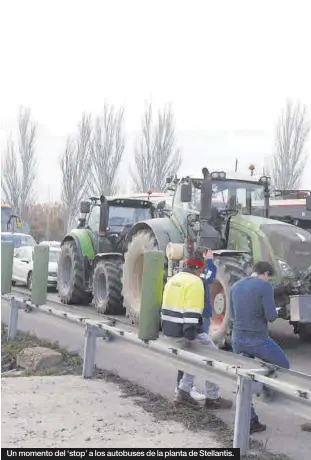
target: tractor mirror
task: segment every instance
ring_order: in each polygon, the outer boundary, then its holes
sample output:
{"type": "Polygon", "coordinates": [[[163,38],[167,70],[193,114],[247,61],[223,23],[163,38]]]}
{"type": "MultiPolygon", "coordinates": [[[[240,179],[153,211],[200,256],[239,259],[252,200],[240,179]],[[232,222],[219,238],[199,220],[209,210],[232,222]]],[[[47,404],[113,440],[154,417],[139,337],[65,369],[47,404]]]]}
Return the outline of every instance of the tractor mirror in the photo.
{"type": "Polygon", "coordinates": [[[90,212],[91,204],[89,201],[82,201],[80,204],[80,213],[82,214],[86,214],[90,212]]]}
{"type": "Polygon", "coordinates": [[[306,209],[307,211],[311,211],[311,195],[310,195],[306,197],[306,209]]]}
{"type": "Polygon", "coordinates": [[[191,183],[185,183],[181,184],[181,202],[184,203],[190,203],[192,199],[192,188],[191,183]]]}

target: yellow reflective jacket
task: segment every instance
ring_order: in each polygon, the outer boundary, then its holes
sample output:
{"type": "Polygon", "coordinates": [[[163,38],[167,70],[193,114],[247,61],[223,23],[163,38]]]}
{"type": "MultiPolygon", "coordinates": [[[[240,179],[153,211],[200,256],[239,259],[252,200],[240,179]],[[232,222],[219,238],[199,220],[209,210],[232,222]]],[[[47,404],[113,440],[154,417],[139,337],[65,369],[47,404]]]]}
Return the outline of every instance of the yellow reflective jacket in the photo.
{"type": "Polygon", "coordinates": [[[204,307],[204,286],[202,281],[199,277],[187,272],[180,272],[172,277],[167,283],[164,290],[161,313],[162,329],[163,333],[170,337],[184,337],[193,340],[201,330],[200,326],[204,307]]]}

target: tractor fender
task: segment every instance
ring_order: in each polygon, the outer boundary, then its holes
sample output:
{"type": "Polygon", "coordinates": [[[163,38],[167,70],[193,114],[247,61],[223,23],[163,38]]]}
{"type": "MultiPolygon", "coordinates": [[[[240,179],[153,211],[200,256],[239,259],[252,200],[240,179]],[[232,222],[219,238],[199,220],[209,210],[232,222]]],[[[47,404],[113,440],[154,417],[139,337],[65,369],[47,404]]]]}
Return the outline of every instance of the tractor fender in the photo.
{"type": "Polygon", "coordinates": [[[126,239],[126,243],[129,243],[136,234],[141,231],[146,230],[152,233],[157,241],[158,249],[165,252],[167,246],[169,242],[178,243],[183,243],[184,239],[182,233],[172,221],[168,218],[156,218],[140,222],[134,225],[128,234],[126,239]]]}
{"type": "Polygon", "coordinates": [[[75,229],[66,235],[61,244],[61,246],[67,241],[71,240],[75,242],[79,255],[83,261],[83,283],[85,287],[87,283],[88,274],[90,273],[90,268],[91,268],[89,260],[94,259],[95,255],[94,249],[90,232],[84,229],[75,229]]]}
{"type": "Polygon", "coordinates": [[[95,257],[93,261],[93,267],[95,267],[95,266],[99,260],[104,260],[117,259],[123,263],[124,261],[124,255],[120,253],[112,252],[110,253],[98,253],[95,257]]]}

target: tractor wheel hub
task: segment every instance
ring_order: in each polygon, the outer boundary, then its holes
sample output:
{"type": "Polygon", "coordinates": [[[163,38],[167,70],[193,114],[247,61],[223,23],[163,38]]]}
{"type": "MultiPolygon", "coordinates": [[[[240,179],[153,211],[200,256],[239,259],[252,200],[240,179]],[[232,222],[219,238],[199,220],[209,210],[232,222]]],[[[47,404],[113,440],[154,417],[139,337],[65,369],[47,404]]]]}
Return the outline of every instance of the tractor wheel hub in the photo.
{"type": "Polygon", "coordinates": [[[225,299],[225,295],[222,293],[220,293],[216,295],[214,301],[214,310],[217,315],[221,315],[225,313],[226,306],[225,299]]]}

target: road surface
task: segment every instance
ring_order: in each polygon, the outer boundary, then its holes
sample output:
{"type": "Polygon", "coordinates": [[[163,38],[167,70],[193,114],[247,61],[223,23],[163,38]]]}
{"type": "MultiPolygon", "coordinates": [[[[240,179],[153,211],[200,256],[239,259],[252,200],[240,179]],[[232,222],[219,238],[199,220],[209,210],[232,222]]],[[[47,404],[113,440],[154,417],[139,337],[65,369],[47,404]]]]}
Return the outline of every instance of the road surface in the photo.
{"type": "MultiPolygon", "coordinates": [[[[124,378],[137,383],[151,391],[167,398],[172,398],[174,392],[177,364],[173,359],[153,354],[135,346],[130,346],[126,341],[118,340],[107,343],[98,340],[96,364],[100,367],[115,372],[124,378]]],[[[308,460],[311,448],[311,433],[301,431],[300,426],[305,420],[293,412],[290,405],[278,402],[267,404],[261,401],[255,400],[256,407],[262,421],[268,425],[268,430],[264,433],[254,435],[253,438],[264,441],[267,450],[277,453],[283,453],[295,460],[308,460]]],[[[40,338],[59,341],[60,345],[83,355],[84,337],[84,327],[44,314],[19,312],[19,329],[25,331],[32,331],[40,338]]],[[[280,326],[282,330],[274,332],[282,335],[278,336],[286,343],[287,352],[293,359],[293,366],[298,370],[306,372],[310,369],[305,345],[301,345],[296,337],[284,329],[288,325],[285,323],[280,326]],[[299,355],[301,348],[303,358],[299,355]]],[[[221,392],[224,397],[235,399],[235,382],[218,374],[213,374],[213,378],[221,387],[221,392]]],[[[229,427],[233,428],[235,411],[222,411],[220,417],[229,427]]],[[[190,366],[186,368],[191,372],[196,373],[199,386],[202,386],[207,372],[190,366]]],[[[8,302],[2,301],[2,320],[7,323],[9,311],[8,302]]],[[[85,308],[86,312],[90,313],[90,308],[85,308]]],[[[73,306],[73,312],[77,312],[73,306]]]]}

